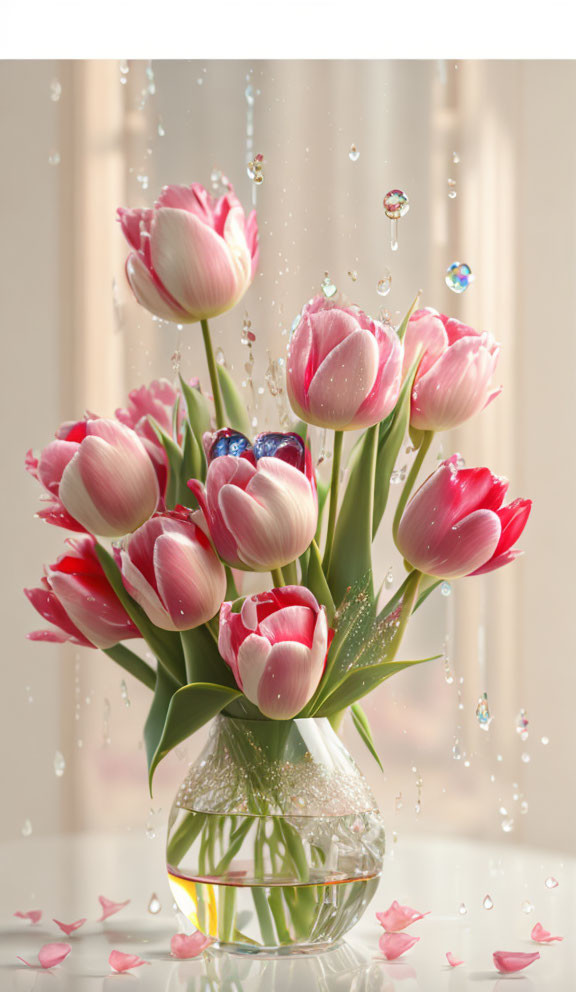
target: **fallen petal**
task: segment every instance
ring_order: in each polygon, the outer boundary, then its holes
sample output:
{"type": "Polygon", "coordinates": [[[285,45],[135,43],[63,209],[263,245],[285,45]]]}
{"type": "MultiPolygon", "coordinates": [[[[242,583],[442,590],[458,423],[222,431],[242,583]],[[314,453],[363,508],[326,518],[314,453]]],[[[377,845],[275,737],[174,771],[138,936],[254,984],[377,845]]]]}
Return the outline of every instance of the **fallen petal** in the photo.
{"type": "Polygon", "coordinates": [[[399,933],[392,933],[386,932],[380,937],[379,944],[380,949],[387,960],[394,960],[411,948],[420,938],[409,934],[399,933]]]}
{"type": "Polygon", "coordinates": [[[554,936],[543,927],[541,923],[536,923],[531,932],[531,940],[542,943],[550,943],[554,941],[562,941],[564,938],[560,936],[554,936]]]}
{"type": "Polygon", "coordinates": [[[73,932],[78,929],[86,923],[86,918],[80,919],[70,924],[66,924],[53,918],[53,922],[55,922],[60,929],[67,935],[69,935],[73,932]]]}
{"type": "Polygon", "coordinates": [[[197,931],[190,935],[180,933],[173,936],[171,940],[171,952],[174,957],[184,959],[196,957],[204,951],[206,947],[212,943],[212,939],[203,934],[201,931],[197,931]]]}
{"type": "Polygon", "coordinates": [[[456,959],[452,952],[448,951],[446,955],[447,960],[450,966],[454,968],[463,964],[464,964],[464,961],[456,959]]]}
{"type": "Polygon", "coordinates": [[[498,971],[502,973],[510,973],[522,970],[540,958],[540,952],[531,953],[498,951],[493,953],[493,958],[494,964],[498,971]]]}
{"type": "Polygon", "coordinates": [[[99,896],[98,898],[102,908],[102,915],[98,922],[102,922],[111,916],[119,912],[124,907],[129,904],[130,900],[125,900],[127,901],[117,903],[103,896],[99,896]]]}
{"type": "Polygon", "coordinates": [[[37,924],[40,920],[42,916],[42,911],[38,910],[25,911],[27,912],[18,911],[14,913],[14,916],[23,919],[29,920],[32,925],[37,924]]]}
{"type": "Polygon", "coordinates": [[[400,905],[395,899],[387,911],[376,913],[376,917],[386,932],[396,932],[404,929],[413,923],[423,918],[430,913],[421,913],[408,906],[400,905]]]}
{"type": "Polygon", "coordinates": [[[150,962],[143,960],[139,956],[122,952],[114,949],[110,954],[108,961],[114,971],[121,973],[145,964],[150,964],[150,962]]]}

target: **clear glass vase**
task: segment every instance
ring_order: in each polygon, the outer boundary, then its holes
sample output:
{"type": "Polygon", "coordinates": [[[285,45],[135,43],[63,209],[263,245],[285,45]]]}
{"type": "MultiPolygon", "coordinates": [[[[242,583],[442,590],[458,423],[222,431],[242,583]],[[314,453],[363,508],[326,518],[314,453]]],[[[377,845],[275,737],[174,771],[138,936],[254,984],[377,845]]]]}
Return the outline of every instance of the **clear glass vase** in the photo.
{"type": "Polygon", "coordinates": [[[193,764],[179,790],[170,815],[167,848],[167,865],[171,889],[178,907],[192,925],[214,939],[224,949],[255,953],[259,951],[298,951],[332,945],[357,922],[377,889],[384,851],[384,831],[381,815],[368,785],[327,719],[298,719],[290,721],[252,721],[218,716],[205,749],[193,764]]]}

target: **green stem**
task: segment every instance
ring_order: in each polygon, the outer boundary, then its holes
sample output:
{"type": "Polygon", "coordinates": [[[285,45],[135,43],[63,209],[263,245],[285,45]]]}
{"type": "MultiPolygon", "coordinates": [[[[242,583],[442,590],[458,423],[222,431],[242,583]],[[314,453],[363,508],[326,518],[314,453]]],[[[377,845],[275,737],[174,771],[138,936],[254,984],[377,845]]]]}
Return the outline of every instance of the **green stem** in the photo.
{"type": "Polygon", "coordinates": [[[149,688],[154,690],[156,682],[156,674],[152,668],[144,661],[140,657],[120,643],[103,650],[105,654],[149,688]]]}
{"type": "Polygon", "coordinates": [[[429,449],[434,436],[434,431],[425,431],[423,438],[403,488],[395,513],[393,525],[393,536],[396,541],[399,526],[404,510],[417,477],[425,457],[429,449]]]}
{"type": "Polygon", "coordinates": [[[343,431],[335,431],[331,481],[330,492],[330,501],[325,550],[323,562],[323,569],[325,574],[327,574],[330,566],[336,521],[338,498],[341,457],[342,453],[343,435],[343,431]]]}
{"type": "Polygon", "coordinates": [[[291,561],[288,565],[284,566],[283,571],[288,585],[298,585],[298,577],[297,570],[296,561],[291,561]]]}
{"type": "Polygon", "coordinates": [[[274,587],[277,588],[283,587],[285,584],[283,574],[281,568],[271,569],[271,575],[274,583],[274,587]]]}
{"type": "Polygon", "coordinates": [[[397,627],[388,647],[386,661],[393,662],[399,647],[406,627],[411,615],[417,596],[419,584],[422,577],[422,573],[415,569],[410,574],[407,580],[397,627]]]}
{"type": "Polygon", "coordinates": [[[206,356],[211,383],[216,417],[216,424],[217,428],[221,428],[225,426],[225,421],[222,397],[210,333],[209,326],[207,320],[201,320],[201,325],[206,356]]]}

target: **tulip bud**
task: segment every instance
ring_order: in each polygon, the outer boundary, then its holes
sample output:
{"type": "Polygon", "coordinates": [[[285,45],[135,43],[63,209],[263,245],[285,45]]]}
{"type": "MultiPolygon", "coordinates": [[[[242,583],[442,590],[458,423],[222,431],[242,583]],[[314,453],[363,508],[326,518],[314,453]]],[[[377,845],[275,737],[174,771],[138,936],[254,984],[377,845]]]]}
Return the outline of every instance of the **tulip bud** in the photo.
{"type": "Polygon", "coordinates": [[[498,361],[500,348],[486,331],[481,334],[453,318],[449,318],[431,309],[422,309],[415,312],[409,320],[404,340],[404,375],[408,372],[418,353],[422,356],[413,386],[410,424],[417,430],[442,431],[458,426],[483,409],[500,394],[502,388],[492,389],[491,382],[498,361]]]}
{"type": "Polygon", "coordinates": [[[295,414],[308,423],[341,431],[370,427],[382,420],[391,412],[397,401],[401,385],[402,345],[394,330],[374,321],[357,308],[345,308],[328,303],[318,296],[304,310],[290,342],[287,367],[287,386],[289,399],[295,414]]]}
{"type": "Polygon", "coordinates": [[[81,537],[66,540],[71,550],[59,557],[55,564],[47,567],[39,588],[23,590],[30,601],[43,618],[60,629],[36,631],[28,635],[29,639],[53,642],[70,641],[75,644],[106,649],[123,640],[142,636],[125,611],[106,578],[95,551],[95,539],[88,534],[81,537]]]}
{"type": "Polygon", "coordinates": [[[244,435],[225,428],[208,439],[209,464],[205,486],[195,479],[187,483],[198,500],[210,536],[220,557],[233,567],[258,571],[266,571],[282,567],[298,558],[310,544],[316,531],[318,511],[315,479],[309,450],[297,434],[266,433],[259,435],[252,445],[244,435]]]}
{"type": "Polygon", "coordinates": [[[139,303],[160,318],[178,323],[195,322],[215,316],[232,308],[242,297],[252,282],[258,261],[257,226],[255,211],[246,219],[241,205],[232,189],[220,199],[213,199],[199,183],[189,186],[166,186],[152,209],[118,209],[118,216],[124,235],[133,250],[127,259],[126,270],[128,281],[139,303]]]}
{"type": "Polygon", "coordinates": [[[521,552],[511,547],[524,530],[531,508],[531,500],[518,499],[507,505],[502,505],[508,485],[508,480],[493,475],[488,468],[457,469],[459,455],[454,455],[439,466],[409,501],[399,524],[396,542],[399,550],[409,564],[423,573],[445,579],[481,574],[498,568],[515,559],[521,552]]]}
{"type": "Polygon", "coordinates": [[[312,593],[303,586],[287,586],[249,597],[244,601],[240,613],[233,613],[230,602],[223,603],[220,614],[219,651],[232,670],[237,683],[249,700],[257,705],[263,714],[272,719],[286,720],[295,717],[313,696],[324,672],[328,650],[333,632],[328,629],[324,607],[320,607],[312,593]]]}
{"type": "Polygon", "coordinates": [[[226,574],[208,539],[199,527],[189,519],[189,512],[179,507],[176,511],[156,515],[125,540],[119,554],[123,581],[128,591],[144,610],[151,622],[162,629],[174,631],[191,629],[206,622],[217,614],[226,592],[226,574]]]}

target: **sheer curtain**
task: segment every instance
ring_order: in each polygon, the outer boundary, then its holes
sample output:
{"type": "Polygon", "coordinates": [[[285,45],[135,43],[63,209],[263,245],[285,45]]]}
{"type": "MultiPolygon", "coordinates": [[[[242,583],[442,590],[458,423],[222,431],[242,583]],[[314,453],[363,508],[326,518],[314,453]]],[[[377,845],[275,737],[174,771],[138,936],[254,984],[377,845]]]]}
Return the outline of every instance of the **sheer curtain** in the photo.
{"type": "MultiPolygon", "coordinates": [[[[220,172],[232,180],[246,207],[257,197],[262,261],[254,286],[237,309],[213,322],[214,342],[250,398],[255,429],[270,427],[286,414],[285,399],[271,396],[264,378],[271,361],[283,356],[292,319],[328,273],[340,292],[374,314],[386,311],[395,322],[420,289],[423,302],[492,332],[503,345],[499,376],[505,391],[491,408],[454,434],[437,437],[426,466],[455,450],[510,477],[510,496],[533,495],[535,512],[522,542],[527,558],[488,578],[465,581],[423,607],[406,642],[406,657],[446,652],[447,658],[391,680],[366,702],[385,769],[383,776],[346,726],[345,738],[368,773],[393,832],[431,831],[498,837],[574,849],[574,804],[568,788],[573,670],[569,656],[572,532],[564,525],[576,494],[576,472],[565,434],[573,388],[574,143],[563,126],[576,79],[574,63],[408,62],[160,62],[5,63],[2,99],[14,153],[4,164],[4,216],[14,234],[4,270],[15,273],[5,303],[9,376],[3,402],[15,426],[9,443],[15,481],[5,542],[14,567],[4,578],[9,614],[5,668],[9,693],[5,734],[19,739],[24,776],[10,772],[9,785],[19,797],[3,826],[12,837],[27,817],[42,831],[63,828],[153,830],[162,825],[186,756],[183,750],[160,767],[152,808],[146,794],[145,764],[140,739],[148,695],[94,652],[25,644],[23,634],[37,625],[18,588],[34,583],[41,561],[59,553],[61,536],[30,520],[37,494],[19,468],[25,447],[46,443],[57,421],[91,409],[110,416],[129,388],[179,369],[208,380],[196,327],[159,326],[131,300],[123,275],[124,246],[113,216],[117,205],[148,205],[164,184],[198,180],[218,188],[220,172]],[[412,209],[399,224],[399,251],[393,254],[381,197],[395,186],[407,190],[412,209]],[[469,262],[477,280],[464,296],[453,295],[444,284],[445,268],[454,260],[469,262]],[[264,154],[264,182],[255,193],[245,163],[257,152],[264,154]],[[474,709],[485,691],[494,719],[487,734],[479,727],[474,709]],[[247,317],[256,336],[253,374],[240,332],[247,317]],[[16,204],[7,190],[23,180],[39,195],[16,204]],[[66,756],[66,773],[57,780],[50,766],[56,749],[66,756]],[[516,716],[523,707],[530,721],[527,741],[516,732],[516,716]],[[390,271],[392,291],[383,298],[376,289],[390,271]],[[22,114],[39,126],[23,131],[22,114]],[[45,258],[31,292],[30,276],[45,258]],[[47,162],[56,149],[60,164],[47,162]]],[[[403,568],[386,534],[376,543],[379,579],[400,582],[403,568]]],[[[410,464],[411,453],[404,451],[397,468],[410,464]]],[[[324,438],[317,432],[314,451],[319,456],[324,438]]]]}

